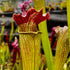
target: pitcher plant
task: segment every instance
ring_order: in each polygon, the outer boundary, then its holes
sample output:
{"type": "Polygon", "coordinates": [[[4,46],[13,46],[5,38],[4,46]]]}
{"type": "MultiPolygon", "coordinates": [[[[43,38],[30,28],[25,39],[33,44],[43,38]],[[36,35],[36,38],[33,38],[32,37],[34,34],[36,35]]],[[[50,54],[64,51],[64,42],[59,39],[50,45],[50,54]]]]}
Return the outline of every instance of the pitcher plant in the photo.
{"type": "Polygon", "coordinates": [[[40,36],[41,32],[38,31],[37,26],[39,23],[47,19],[49,19],[50,15],[49,17],[49,13],[48,13],[44,15],[43,14],[43,9],[39,10],[41,11],[37,11],[33,8],[30,8],[27,12],[26,16],[23,16],[19,14],[14,14],[13,17],[14,21],[15,20],[18,25],[19,33],[19,37],[20,45],[21,51],[20,49],[21,53],[22,60],[23,64],[22,62],[23,66],[23,70],[39,70],[39,68],[41,61],[41,55],[40,51],[41,47],[41,41],[40,36]]]}

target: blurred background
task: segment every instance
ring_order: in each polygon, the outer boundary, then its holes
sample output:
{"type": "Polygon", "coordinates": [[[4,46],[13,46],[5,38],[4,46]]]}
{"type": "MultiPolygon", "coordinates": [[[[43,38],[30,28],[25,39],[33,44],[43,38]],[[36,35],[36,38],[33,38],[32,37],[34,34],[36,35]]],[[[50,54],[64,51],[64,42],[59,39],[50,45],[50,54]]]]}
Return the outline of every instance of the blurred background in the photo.
{"type": "MultiPolygon", "coordinates": [[[[45,0],[45,8],[46,12],[49,12],[50,14],[50,20],[45,22],[47,22],[48,30],[48,34],[50,38],[51,35],[52,27],[58,26],[62,26],[61,27],[65,25],[67,25],[67,5],[66,0],[45,0]]],[[[9,35],[11,31],[11,24],[12,20],[11,20],[13,13],[22,13],[20,7],[18,5],[22,2],[27,1],[29,0],[0,0],[0,31],[1,33],[2,27],[1,23],[3,22],[3,16],[2,18],[3,14],[5,17],[5,21],[4,19],[5,23],[5,27],[3,35],[4,35],[4,40],[6,35],[5,34],[5,33],[7,30],[9,35]]],[[[18,39],[19,37],[19,35],[17,31],[17,25],[13,19],[13,24],[14,30],[12,35],[14,36],[12,39],[13,40],[9,43],[13,43],[11,42],[15,39],[14,38],[16,35],[18,39]]],[[[55,34],[54,40],[51,47],[52,47],[56,38],[56,36],[55,34]]],[[[55,55],[55,47],[53,50],[53,55],[55,55]]],[[[34,7],[33,1],[32,3],[29,4],[34,7]]],[[[42,53],[44,53],[43,50],[42,48],[42,53]]],[[[28,6],[27,9],[29,8],[28,6]]]]}

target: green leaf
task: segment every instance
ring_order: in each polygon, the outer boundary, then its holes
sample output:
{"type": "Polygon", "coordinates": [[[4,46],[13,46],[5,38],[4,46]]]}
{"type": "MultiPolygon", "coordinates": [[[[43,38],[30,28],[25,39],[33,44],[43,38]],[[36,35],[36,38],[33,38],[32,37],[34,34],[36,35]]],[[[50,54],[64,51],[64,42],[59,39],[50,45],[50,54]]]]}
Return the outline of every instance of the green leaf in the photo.
{"type": "MultiPolygon", "coordinates": [[[[42,39],[42,43],[45,55],[47,63],[48,70],[54,70],[53,59],[50,45],[49,40],[47,29],[46,21],[43,22],[42,22],[38,25],[39,27],[39,29],[42,33],[41,37],[42,39]]],[[[43,9],[43,13],[46,13],[45,8],[45,1],[43,0],[34,0],[34,4],[35,8],[37,11],[41,9],[42,7],[43,9]]]]}

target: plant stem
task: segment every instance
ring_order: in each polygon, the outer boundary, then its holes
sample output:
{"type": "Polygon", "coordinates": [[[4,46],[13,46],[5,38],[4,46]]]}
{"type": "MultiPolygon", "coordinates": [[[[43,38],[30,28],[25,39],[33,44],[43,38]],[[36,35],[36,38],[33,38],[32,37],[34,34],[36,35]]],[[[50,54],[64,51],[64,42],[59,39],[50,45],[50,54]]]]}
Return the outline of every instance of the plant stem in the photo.
{"type": "MultiPolygon", "coordinates": [[[[41,37],[42,39],[42,43],[45,55],[47,63],[48,70],[54,70],[53,61],[53,59],[50,45],[48,35],[47,28],[46,21],[42,22],[39,24],[39,29],[42,33],[41,37]]],[[[43,8],[43,13],[45,13],[45,4],[44,0],[34,0],[34,5],[36,10],[41,10],[39,9],[43,8]]]]}
{"type": "MultiPolygon", "coordinates": [[[[3,25],[2,28],[2,30],[0,36],[1,37],[0,40],[0,44],[1,46],[1,41],[2,41],[4,36],[3,36],[5,25],[3,25]]],[[[6,24],[5,23],[5,18],[3,18],[3,24],[6,24]]]]}
{"type": "Polygon", "coordinates": [[[13,36],[12,35],[14,30],[13,19],[11,19],[11,29],[9,41],[11,41],[13,36]]]}
{"type": "Polygon", "coordinates": [[[67,14],[68,24],[68,28],[69,40],[69,51],[70,49],[70,0],[67,0],[67,14]]]}
{"type": "Polygon", "coordinates": [[[12,36],[10,42],[14,37],[17,32],[18,32],[18,25],[17,28],[15,30],[15,34],[13,35],[12,36]]]}

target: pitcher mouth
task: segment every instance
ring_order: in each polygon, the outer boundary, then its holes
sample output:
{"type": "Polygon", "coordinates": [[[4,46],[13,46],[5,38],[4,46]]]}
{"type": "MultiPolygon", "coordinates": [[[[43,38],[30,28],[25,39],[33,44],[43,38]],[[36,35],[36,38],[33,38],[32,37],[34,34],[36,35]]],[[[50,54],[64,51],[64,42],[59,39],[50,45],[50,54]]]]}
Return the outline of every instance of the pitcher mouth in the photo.
{"type": "Polygon", "coordinates": [[[30,31],[28,32],[22,32],[18,31],[19,34],[41,34],[43,33],[39,31],[35,32],[30,31]]]}

